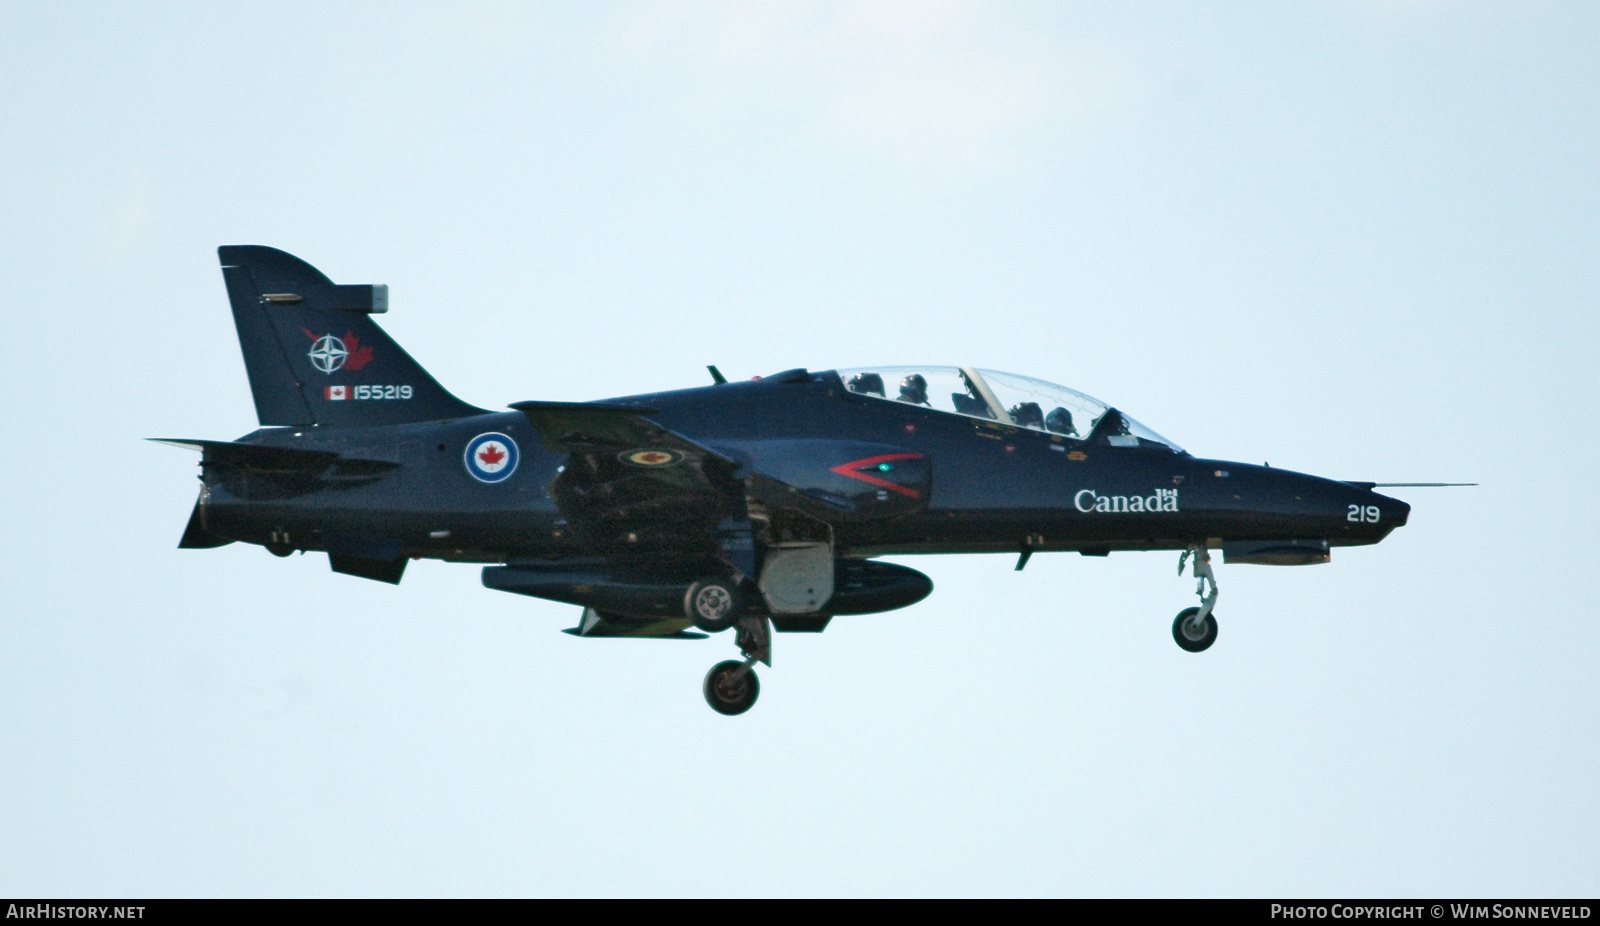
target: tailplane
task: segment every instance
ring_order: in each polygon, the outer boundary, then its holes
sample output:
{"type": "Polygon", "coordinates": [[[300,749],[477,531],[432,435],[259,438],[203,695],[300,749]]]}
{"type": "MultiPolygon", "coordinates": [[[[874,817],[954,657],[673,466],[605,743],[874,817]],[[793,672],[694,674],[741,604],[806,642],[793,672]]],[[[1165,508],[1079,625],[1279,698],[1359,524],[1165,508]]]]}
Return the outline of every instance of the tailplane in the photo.
{"type": "Polygon", "coordinates": [[[380,285],[337,285],[312,266],[285,252],[265,246],[222,246],[219,255],[260,424],[267,425],[346,427],[409,423],[462,417],[485,413],[450,394],[379,327],[370,316],[387,310],[388,287],[380,285]]]}

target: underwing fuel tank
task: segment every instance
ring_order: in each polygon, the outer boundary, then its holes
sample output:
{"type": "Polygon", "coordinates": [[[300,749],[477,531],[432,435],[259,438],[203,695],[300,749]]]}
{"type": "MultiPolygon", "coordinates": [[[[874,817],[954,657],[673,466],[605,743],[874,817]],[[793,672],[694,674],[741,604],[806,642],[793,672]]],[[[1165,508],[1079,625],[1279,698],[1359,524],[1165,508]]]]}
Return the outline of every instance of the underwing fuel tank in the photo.
{"type": "MultiPolygon", "coordinates": [[[[630,564],[549,562],[486,567],[481,578],[485,587],[588,607],[597,611],[640,617],[674,617],[683,615],[685,597],[692,582],[707,569],[703,567],[669,571],[630,564]]],[[[834,594],[817,613],[836,615],[870,614],[906,607],[927,597],[934,590],[930,577],[906,566],[860,559],[843,559],[836,561],[834,594]]],[[[760,596],[750,596],[750,607],[760,608],[760,596]]]]}
{"type": "Polygon", "coordinates": [[[641,617],[670,617],[683,615],[685,595],[700,571],[691,567],[679,570],[601,562],[520,563],[512,565],[485,567],[481,582],[488,588],[583,606],[598,611],[641,617]]]}

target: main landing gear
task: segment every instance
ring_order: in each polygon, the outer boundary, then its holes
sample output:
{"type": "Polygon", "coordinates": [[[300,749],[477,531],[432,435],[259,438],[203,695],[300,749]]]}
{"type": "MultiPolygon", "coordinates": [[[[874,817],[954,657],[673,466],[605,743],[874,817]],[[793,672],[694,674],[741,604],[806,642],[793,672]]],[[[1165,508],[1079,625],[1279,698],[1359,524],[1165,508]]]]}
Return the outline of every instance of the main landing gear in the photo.
{"type": "Polygon", "coordinates": [[[712,709],[724,715],[738,715],[748,710],[755,702],[759,694],[759,679],[751,667],[753,660],[740,661],[727,660],[714,665],[703,681],[703,693],[712,709]]]}
{"type": "Polygon", "coordinates": [[[738,619],[736,641],[744,660],[725,660],[712,667],[703,681],[703,694],[713,710],[728,716],[742,714],[753,706],[759,694],[759,680],[752,666],[757,662],[771,666],[771,630],[768,618],[764,615],[738,619]]]}
{"type": "Polygon", "coordinates": [[[739,583],[732,580],[716,577],[706,577],[692,583],[685,596],[685,615],[698,629],[710,633],[716,633],[733,626],[738,620],[743,604],[743,596],[739,583]]]}
{"type": "Polygon", "coordinates": [[[733,578],[707,576],[696,581],[687,590],[684,601],[684,615],[700,630],[711,633],[736,628],[735,640],[744,660],[727,660],[714,665],[703,681],[703,694],[712,709],[724,715],[741,715],[753,706],[759,694],[759,680],[752,667],[758,662],[771,666],[771,628],[767,615],[743,616],[746,590],[741,582],[733,578]]]}
{"type": "Polygon", "coordinates": [[[1218,589],[1211,566],[1209,553],[1204,543],[1189,546],[1181,556],[1178,571],[1181,576],[1190,556],[1194,556],[1193,573],[1197,581],[1196,594],[1201,597],[1201,606],[1184,609],[1176,617],[1172,626],[1173,637],[1180,647],[1189,652],[1201,652],[1207,649],[1215,642],[1218,632],[1218,625],[1213,612],[1218,596],[1218,589]]]}

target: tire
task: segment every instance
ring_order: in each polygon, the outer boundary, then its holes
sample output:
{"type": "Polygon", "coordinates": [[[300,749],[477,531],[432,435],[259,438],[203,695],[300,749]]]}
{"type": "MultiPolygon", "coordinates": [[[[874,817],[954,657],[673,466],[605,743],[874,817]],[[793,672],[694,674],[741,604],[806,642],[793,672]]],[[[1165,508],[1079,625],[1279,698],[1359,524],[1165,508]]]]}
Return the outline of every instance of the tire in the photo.
{"type": "Polygon", "coordinates": [[[707,576],[695,582],[687,590],[684,603],[685,615],[698,629],[710,633],[714,633],[731,628],[737,621],[743,608],[743,596],[737,584],[729,580],[707,576]]]}
{"type": "Polygon", "coordinates": [[[1181,648],[1189,652],[1201,652],[1209,648],[1216,640],[1218,633],[1218,625],[1214,613],[1207,616],[1203,624],[1204,632],[1200,637],[1192,637],[1191,618],[1199,612],[1200,608],[1189,608],[1180,612],[1173,622],[1172,631],[1174,639],[1181,648]]]}
{"type": "Polygon", "coordinates": [[[703,683],[703,694],[708,704],[719,713],[730,716],[742,714],[751,708],[759,696],[759,680],[753,670],[746,670],[736,680],[732,678],[737,671],[744,668],[744,663],[734,660],[728,660],[717,664],[708,672],[703,683]]]}

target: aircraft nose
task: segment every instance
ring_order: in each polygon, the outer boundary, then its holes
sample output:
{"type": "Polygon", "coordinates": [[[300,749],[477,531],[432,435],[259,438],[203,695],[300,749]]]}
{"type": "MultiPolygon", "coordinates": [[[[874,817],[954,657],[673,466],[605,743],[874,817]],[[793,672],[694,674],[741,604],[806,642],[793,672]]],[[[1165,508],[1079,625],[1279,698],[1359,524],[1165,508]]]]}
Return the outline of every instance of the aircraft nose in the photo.
{"type": "Polygon", "coordinates": [[[1366,486],[1349,487],[1344,494],[1344,504],[1347,510],[1346,520],[1353,523],[1346,525],[1345,530],[1363,534],[1376,532],[1378,536],[1386,535],[1390,530],[1406,524],[1411,507],[1405,502],[1383,495],[1366,486]]]}
{"type": "Polygon", "coordinates": [[[1390,529],[1405,525],[1410,511],[1409,504],[1394,498],[1383,495],[1369,489],[1363,493],[1363,498],[1359,505],[1359,512],[1351,514],[1353,519],[1357,517],[1369,524],[1377,524],[1390,529]]]}
{"type": "Polygon", "coordinates": [[[1394,527],[1405,526],[1411,508],[1408,503],[1373,492],[1373,496],[1378,500],[1383,519],[1394,527]]]}

